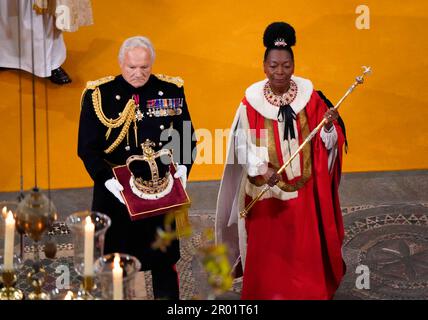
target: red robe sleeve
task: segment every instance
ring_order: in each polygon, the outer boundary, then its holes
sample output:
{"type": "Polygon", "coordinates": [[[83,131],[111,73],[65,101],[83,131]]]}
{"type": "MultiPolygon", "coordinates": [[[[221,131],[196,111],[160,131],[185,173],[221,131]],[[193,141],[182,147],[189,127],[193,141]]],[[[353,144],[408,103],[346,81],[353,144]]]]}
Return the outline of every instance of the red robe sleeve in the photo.
{"type": "MultiPolygon", "coordinates": [[[[339,200],[339,186],[341,174],[342,152],[345,139],[341,127],[335,122],[334,124],[336,129],[338,138],[336,147],[338,152],[330,173],[328,169],[328,151],[318,132],[312,141],[313,173],[314,185],[314,195],[317,203],[319,216],[323,229],[324,237],[324,245],[327,250],[332,271],[330,283],[332,292],[336,290],[345,272],[345,265],[342,258],[341,252],[344,236],[344,231],[342,213],[339,200]]],[[[315,90],[306,108],[310,129],[313,130],[323,119],[324,115],[328,108],[315,90]]]]}

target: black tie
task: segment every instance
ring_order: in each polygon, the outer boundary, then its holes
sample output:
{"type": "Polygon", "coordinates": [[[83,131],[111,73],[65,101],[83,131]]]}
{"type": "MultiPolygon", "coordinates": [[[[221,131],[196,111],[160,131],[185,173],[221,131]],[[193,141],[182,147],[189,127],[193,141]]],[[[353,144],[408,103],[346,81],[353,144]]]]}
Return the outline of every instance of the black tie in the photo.
{"type": "Polygon", "coordinates": [[[294,120],[296,119],[296,115],[294,111],[291,107],[291,106],[287,104],[288,105],[282,105],[279,107],[278,118],[278,122],[284,122],[284,139],[285,141],[288,137],[288,133],[290,134],[290,138],[294,140],[295,136],[293,121],[294,120]]]}

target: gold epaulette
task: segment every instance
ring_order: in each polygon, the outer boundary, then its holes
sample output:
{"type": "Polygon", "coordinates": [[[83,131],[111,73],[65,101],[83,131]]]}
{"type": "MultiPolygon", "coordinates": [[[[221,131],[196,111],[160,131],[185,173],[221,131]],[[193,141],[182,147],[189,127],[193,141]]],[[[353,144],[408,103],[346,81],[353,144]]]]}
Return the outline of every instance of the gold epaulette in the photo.
{"type": "Polygon", "coordinates": [[[92,81],[88,81],[86,85],[86,89],[94,90],[97,87],[101,85],[111,81],[115,79],[115,77],[113,76],[108,76],[92,81]]]}
{"type": "Polygon", "coordinates": [[[182,87],[184,84],[184,80],[180,77],[174,77],[162,74],[155,74],[156,77],[160,80],[175,84],[178,87],[182,87]]]}
{"type": "Polygon", "coordinates": [[[89,90],[94,90],[99,86],[103,84],[111,81],[115,79],[115,77],[113,76],[108,76],[92,81],[88,81],[85,88],[83,90],[81,96],[81,101],[80,105],[82,106],[83,100],[84,97],[88,89],[89,90]]]}

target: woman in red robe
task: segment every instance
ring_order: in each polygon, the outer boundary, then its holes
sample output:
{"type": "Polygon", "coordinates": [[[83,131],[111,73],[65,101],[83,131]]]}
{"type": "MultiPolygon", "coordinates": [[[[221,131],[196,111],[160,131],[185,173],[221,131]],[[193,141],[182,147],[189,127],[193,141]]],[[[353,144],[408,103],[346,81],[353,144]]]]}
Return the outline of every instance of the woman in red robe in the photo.
{"type": "Polygon", "coordinates": [[[232,128],[226,164],[219,192],[216,219],[216,241],[228,245],[230,255],[235,267],[243,266],[243,280],[242,299],[331,299],[336,291],[345,272],[341,251],[344,234],[338,192],[341,169],[342,148],[345,140],[341,127],[337,124],[338,114],[334,109],[329,109],[309,80],[294,76],[294,57],[292,47],[296,41],[294,28],[285,22],[276,22],[267,27],[263,39],[266,50],[264,60],[264,72],[268,78],[249,86],[237,111],[232,128]],[[323,118],[327,119],[325,126],[302,150],[281,175],[275,173],[286,162],[323,118]],[[266,182],[272,187],[253,207],[245,219],[239,218],[239,213],[261,190],[266,182]]]}

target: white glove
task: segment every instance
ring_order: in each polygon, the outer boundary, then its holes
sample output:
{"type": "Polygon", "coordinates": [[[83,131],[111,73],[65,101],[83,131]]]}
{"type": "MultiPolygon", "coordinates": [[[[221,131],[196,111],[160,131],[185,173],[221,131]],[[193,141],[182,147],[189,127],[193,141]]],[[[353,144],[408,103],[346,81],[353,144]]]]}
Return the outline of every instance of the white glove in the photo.
{"type": "Polygon", "coordinates": [[[124,200],[120,192],[121,191],[123,191],[123,186],[119,183],[117,179],[113,178],[111,178],[105,182],[105,186],[119,201],[123,204],[125,204],[124,200]]]}
{"type": "Polygon", "coordinates": [[[180,178],[184,189],[186,188],[187,178],[187,167],[183,165],[177,165],[177,170],[175,174],[174,173],[174,178],[180,178]]]}

